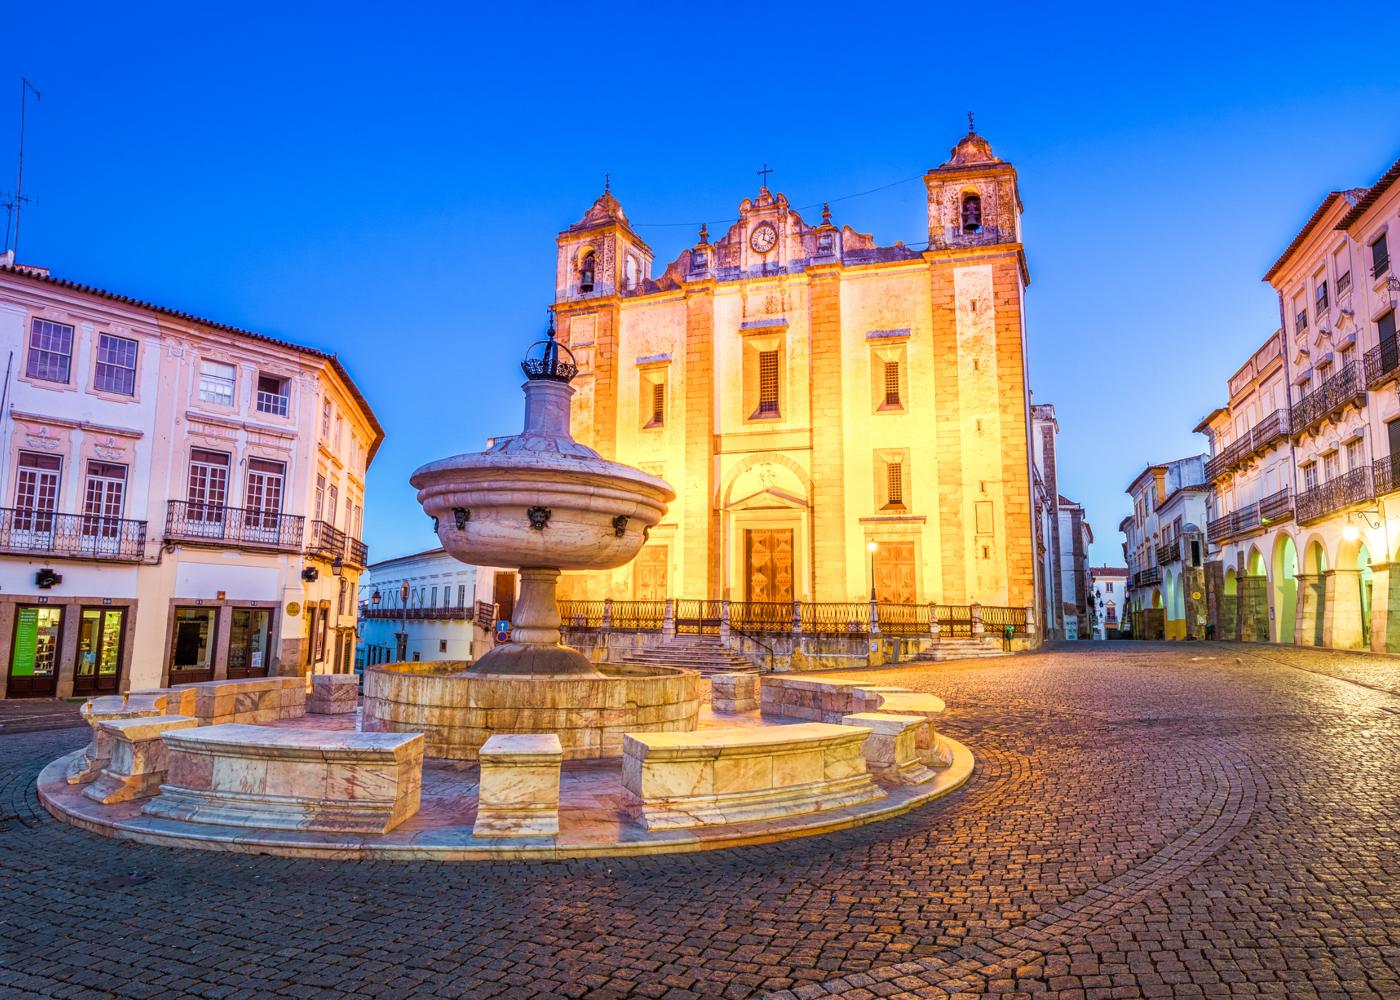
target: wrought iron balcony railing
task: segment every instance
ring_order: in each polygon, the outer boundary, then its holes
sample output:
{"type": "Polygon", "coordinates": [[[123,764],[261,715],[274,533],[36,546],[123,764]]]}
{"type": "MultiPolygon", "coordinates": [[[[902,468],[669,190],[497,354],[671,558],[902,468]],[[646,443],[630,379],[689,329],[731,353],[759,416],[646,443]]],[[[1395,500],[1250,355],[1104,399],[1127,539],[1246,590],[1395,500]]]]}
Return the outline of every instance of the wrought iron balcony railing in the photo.
{"type": "Polygon", "coordinates": [[[1380,496],[1390,493],[1400,491],[1400,455],[1390,455],[1378,459],[1373,462],[1373,482],[1376,496],[1380,496]]]}
{"type": "Polygon", "coordinates": [[[368,547],[362,540],[347,537],[345,557],[345,563],[358,568],[364,568],[367,564],[368,547]]]}
{"type": "Polygon", "coordinates": [[[1154,585],[1160,583],[1162,578],[1160,566],[1153,566],[1134,573],[1131,584],[1135,587],[1142,587],[1154,585]]]}
{"type": "Polygon", "coordinates": [[[1293,516],[1293,507],[1290,489],[1285,488],[1258,501],[1247,505],[1232,512],[1210,520],[1207,524],[1207,536],[1210,541],[1219,541],[1265,528],[1293,516]]]}
{"type": "Polygon", "coordinates": [[[1260,453],[1275,441],[1288,435],[1290,426],[1290,415],[1287,409],[1279,408],[1264,418],[1206,463],[1206,479],[1214,480],[1254,455],[1260,453]]]}
{"type": "Polygon", "coordinates": [[[306,550],[309,555],[320,556],[331,561],[338,556],[344,556],[346,549],[346,535],[330,524],[314,518],[310,523],[310,530],[308,536],[306,550]]]}
{"type": "Polygon", "coordinates": [[[1308,523],[1349,506],[1374,499],[1376,492],[1373,480],[1373,466],[1365,465],[1338,476],[1331,480],[1299,494],[1296,507],[1298,523],[1308,523]]]}
{"type": "Polygon", "coordinates": [[[1166,565],[1181,559],[1180,539],[1176,538],[1157,546],[1156,552],[1158,565],[1166,565]]]}
{"type": "Polygon", "coordinates": [[[1347,405],[1364,399],[1365,389],[1356,362],[1349,362],[1335,374],[1328,378],[1316,389],[1306,395],[1291,407],[1291,433],[1300,434],[1311,429],[1347,405]]]}
{"type": "Polygon", "coordinates": [[[475,607],[457,606],[436,607],[386,608],[368,608],[361,611],[361,616],[367,620],[409,621],[436,620],[474,620],[475,607]]]}
{"type": "Polygon", "coordinates": [[[145,555],[147,522],[88,514],[76,515],[21,508],[0,508],[0,551],[110,561],[140,561],[145,555]]]}
{"type": "Polygon", "coordinates": [[[293,550],[300,549],[303,535],[304,517],[262,509],[245,509],[212,504],[182,501],[168,501],[165,533],[166,541],[198,545],[293,550]]]}
{"type": "Polygon", "coordinates": [[[1393,339],[1382,342],[1379,346],[1368,351],[1364,357],[1365,381],[1367,389],[1374,389],[1390,379],[1400,377],[1400,343],[1393,339]]]}

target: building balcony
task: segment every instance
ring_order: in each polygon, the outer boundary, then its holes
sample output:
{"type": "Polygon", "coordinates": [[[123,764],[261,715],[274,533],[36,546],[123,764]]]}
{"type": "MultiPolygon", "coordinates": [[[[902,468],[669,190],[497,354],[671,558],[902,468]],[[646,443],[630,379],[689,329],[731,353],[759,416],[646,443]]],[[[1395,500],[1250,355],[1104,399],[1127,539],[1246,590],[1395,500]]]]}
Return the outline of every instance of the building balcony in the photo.
{"type": "Polygon", "coordinates": [[[1294,512],[1290,490],[1286,488],[1271,495],[1232,512],[1210,520],[1207,524],[1207,538],[1213,542],[1220,542],[1230,538],[1265,529],[1276,523],[1292,518],[1294,512]]]}
{"type": "Polygon", "coordinates": [[[1394,492],[1400,492],[1400,455],[1390,455],[1376,460],[1372,466],[1373,483],[1375,491],[1375,496],[1379,497],[1394,492]]]}
{"type": "Polygon", "coordinates": [[[165,541],[215,547],[231,547],[294,552],[301,548],[305,518],[269,510],[235,508],[214,504],[168,501],[165,541]]]}
{"type": "Polygon", "coordinates": [[[1362,466],[1299,494],[1296,507],[1297,521],[1302,524],[1314,521],[1353,505],[1373,500],[1376,495],[1372,466],[1362,466]]]}
{"type": "Polygon", "coordinates": [[[1390,340],[1367,352],[1363,358],[1366,388],[1369,390],[1377,388],[1386,382],[1400,377],[1400,342],[1390,340]]]}
{"type": "Polygon", "coordinates": [[[344,557],[346,553],[346,535],[330,524],[321,520],[311,520],[305,553],[332,561],[338,557],[344,557]]]}
{"type": "Polygon", "coordinates": [[[412,621],[439,620],[474,620],[474,607],[445,607],[438,607],[384,608],[368,608],[362,611],[361,617],[367,620],[383,620],[401,622],[405,620],[412,621]]]}
{"type": "Polygon", "coordinates": [[[1133,574],[1132,581],[1132,586],[1136,588],[1150,586],[1160,584],[1162,577],[1160,566],[1154,566],[1137,572],[1133,574]]]}
{"type": "Polygon", "coordinates": [[[1179,560],[1181,556],[1180,539],[1176,538],[1166,543],[1159,545],[1156,550],[1157,561],[1159,565],[1166,565],[1179,560]]]}
{"type": "Polygon", "coordinates": [[[1359,364],[1349,361],[1335,374],[1328,378],[1316,389],[1306,395],[1290,408],[1291,432],[1297,436],[1311,430],[1349,405],[1359,405],[1366,396],[1359,364]]]}
{"type": "Polygon", "coordinates": [[[137,562],[144,558],[148,522],[95,515],[74,515],[28,509],[0,508],[0,551],[36,556],[87,559],[108,562],[137,562]]]}
{"type": "Polygon", "coordinates": [[[1232,470],[1248,459],[1263,452],[1275,442],[1288,436],[1290,428],[1290,412],[1281,408],[1270,414],[1212,458],[1206,464],[1205,472],[1207,480],[1213,480],[1232,470]]]}
{"type": "Polygon", "coordinates": [[[345,563],[351,566],[362,569],[367,565],[368,547],[363,541],[347,537],[345,556],[345,563]]]}

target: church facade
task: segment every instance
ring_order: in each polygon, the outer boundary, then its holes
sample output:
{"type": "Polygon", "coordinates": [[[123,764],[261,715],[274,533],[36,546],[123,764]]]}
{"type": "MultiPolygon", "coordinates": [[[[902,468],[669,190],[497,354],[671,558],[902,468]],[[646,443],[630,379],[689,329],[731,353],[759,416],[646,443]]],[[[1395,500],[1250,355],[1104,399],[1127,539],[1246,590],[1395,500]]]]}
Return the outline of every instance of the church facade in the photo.
{"type": "Polygon", "coordinates": [[[713,243],[702,226],[698,241],[653,278],[652,250],[634,230],[610,190],[557,239],[557,334],[579,362],[573,417],[574,436],[603,454],[667,479],[679,496],[634,563],[621,569],[565,579],[561,595],[576,598],[847,602],[934,603],[1032,607],[1036,591],[1023,298],[1028,281],[1016,171],[971,130],[942,165],[926,173],[928,249],[878,245],[871,236],[833,223],[826,208],[815,226],[765,186],[739,206],[738,221],[713,243]]]}

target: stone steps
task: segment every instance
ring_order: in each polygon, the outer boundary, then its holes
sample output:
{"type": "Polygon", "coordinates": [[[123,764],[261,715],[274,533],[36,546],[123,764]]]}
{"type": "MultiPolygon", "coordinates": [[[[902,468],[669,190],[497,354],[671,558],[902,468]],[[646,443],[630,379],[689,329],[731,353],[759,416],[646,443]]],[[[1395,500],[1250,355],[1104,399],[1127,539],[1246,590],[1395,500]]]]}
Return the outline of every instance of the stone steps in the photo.
{"type": "Polygon", "coordinates": [[[1000,639],[993,638],[981,639],[963,639],[939,640],[906,662],[939,662],[960,659],[990,658],[1011,655],[1002,649],[1000,639]]]}
{"type": "Polygon", "coordinates": [[[716,637],[670,638],[657,646],[623,652],[619,658],[621,662],[629,663],[678,667],[697,670],[703,675],[733,672],[756,672],[756,667],[747,658],[724,647],[716,637]]]}

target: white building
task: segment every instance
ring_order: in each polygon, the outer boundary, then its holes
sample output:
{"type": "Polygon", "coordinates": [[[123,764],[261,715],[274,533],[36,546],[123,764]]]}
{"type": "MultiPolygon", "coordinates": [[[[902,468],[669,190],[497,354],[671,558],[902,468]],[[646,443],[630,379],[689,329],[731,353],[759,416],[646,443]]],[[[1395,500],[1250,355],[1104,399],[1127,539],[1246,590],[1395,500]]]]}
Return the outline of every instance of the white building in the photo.
{"type": "Polygon", "coordinates": [[[368,567],[361,593],[360,649],[356,660],[361,664],[425,660],[474,661],[494,646],[496,622],[510,620],[516,591],[516,573],[462,564],[441,547],[379,562],[368,567]]]}
{"type": "Polygon", "coordinates": [[[1207,622],[1204,576],[1205,536],[1210,488],[1205,481],[1205,455],[1198,455],[1146,467],[1126,489],[1133,501],[1133,513],[1120,524],[1126,539],[1124,551],[1132,575],[1129,610],[1134,638],[1161,639],[1205,638],[1207,622]]]}
{"type": "Polygon", "coordinates": [[[1090,584],[1095,613],[1094,638],[1100,640],[1115,636],[1123,626],[1130,572],[1126,567],[1099,566],[1090,568],[1090,584]]]}
{"type": "Polygon", "coordinates": [[[0,258],[0,341],[11,365],[0,420],[0,696],[69,697],[220,678],[349,670],[352,664],[356,582],[367,556],[361,537],[365,471],[384,435],[369,407],[334,355],[49,276],[46,270],[14,267],[8,254],[0,258]]]}

